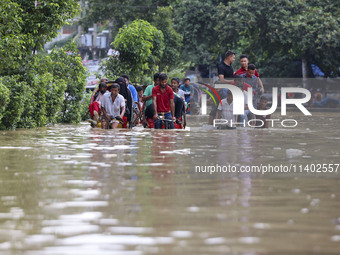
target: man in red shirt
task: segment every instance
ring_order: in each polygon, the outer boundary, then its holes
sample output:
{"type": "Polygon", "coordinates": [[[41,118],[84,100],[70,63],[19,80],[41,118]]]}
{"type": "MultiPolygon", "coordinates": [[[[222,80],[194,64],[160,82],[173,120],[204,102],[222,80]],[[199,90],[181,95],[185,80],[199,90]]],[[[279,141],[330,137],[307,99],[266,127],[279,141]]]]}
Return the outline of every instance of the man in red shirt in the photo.
{"type": "Polygon", "coordinates": [[[175,128],[174,127],[173,121],[177,120],[176,119],[174,113],[175,109],[174,100],[174,94],[172,89],[168,84],[168,78],[166,74],[163,73],[159,75],[160,84],[156,86],[152,89],[152,95],[154,111],[154,119],[155,123],[154,125],[155,129],[161,129],[162,127],[162,123],[163,122],[158,119],[160,115],[164,116],[165,119],[170,120],[168,126],[171,129],[175,128]]]}
{"type": "MultiPolygon", "coordinates": [[[[238,75],[240,75],[245,74],[248,70],[248,65],[249,61],[248,60],[248,56],[244,54],[243,53],[240,57],[240,60],[241,68],[237,70],[234,74],[234,77],[238,75]]],[[[255,71],[254,75],[258,78],[260,86],[263,87],[263,84],[260,78],[259,79],[259,74],[256,68],[255,71]]]]}
{"type": "MultiPolygon", "coordinates": [[[[243,54],[240,56],[240,60],[241,68],[237,70],[234,74],[234,78],[237,75],[241,75],[247,72],[248,68],[248,63],[249,63],[247,55],[243,54]]],[[[256,69],[255,68],[255,72],[254,75],[259,78],[259,75],[256,69]]]]}

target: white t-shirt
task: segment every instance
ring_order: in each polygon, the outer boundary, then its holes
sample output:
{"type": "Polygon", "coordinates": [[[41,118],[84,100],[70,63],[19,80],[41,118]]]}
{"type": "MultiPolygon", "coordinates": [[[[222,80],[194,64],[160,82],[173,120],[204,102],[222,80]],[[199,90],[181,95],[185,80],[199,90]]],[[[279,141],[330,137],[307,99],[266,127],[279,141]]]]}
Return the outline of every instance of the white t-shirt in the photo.
{"type": "Polygon", "coordinates": [[[229,104],[228,105],[227,98],[226,98],[222,100],[221,99],[222,105],[220,103],[217,109],[222,111],[222,118],[226,120],[228,120],[228,125],[232,119],[234,124],[235,123],[236,117],[236,115],[233,115],[233,103],[229,104]]]}
{"type": "Polygon", "coordinates": [[[179,96],[183,99],[185,99],[185,95],[183,90],[180,89],[176,92],[173,93],[178,96],[179,96]]]}
{"type": "Polygon", "coordinates": [[[185,94],[183,90],[181,89],[179,89],[177,93],[182,97],[185,98],[185,94]]]}
{"type": "Polygon", "coordinates": [[[120,109],[125,106],[125,101],[123,96],[119,94],[117,96],[115,99],[115,101],[113,103],[112,100],[111,93],[107,93],[103,95],[102,106],[105,110],[108,116],[111,117],[115,117],[120,115],[120,109]]]}

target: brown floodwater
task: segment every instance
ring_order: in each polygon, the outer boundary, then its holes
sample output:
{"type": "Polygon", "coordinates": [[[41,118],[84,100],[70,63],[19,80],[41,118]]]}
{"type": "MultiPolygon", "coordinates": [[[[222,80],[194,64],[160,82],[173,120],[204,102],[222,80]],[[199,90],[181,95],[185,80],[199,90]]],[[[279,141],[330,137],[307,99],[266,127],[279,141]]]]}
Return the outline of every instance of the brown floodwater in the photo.
{"type": "Polygon", "coordinates": [[[252,255],[259,254],[340,254],[340,188],[339,169],[335,172],[336,164],[340,163],[339,112],[316,112],[311,116],[303,116],[297,112],[285,117],[297,119],[298,125],[294,128],[285,128],[279,125],[267,130],[247,128],[238,128],[234,130],[215,130],[204,124],[206,117],[189,117],[189,128],[185,130],[160,131],[137,128],[119,131],[91,129],[87,123],[76,125],[59,125],[31,130],[0,131],[0,255],[58,255],[65,254],[96,255],[183,254],[187,255],[210,254],[252,255]],[[289,167],[291,172],[240,172],[241,166],[250,168],[255,166],[289,167]],[[212,172],[213,168],[226,170],[229,165],[235,172],[212,172]],[[322,171],[317,164],[326,164],[322,171]]]}

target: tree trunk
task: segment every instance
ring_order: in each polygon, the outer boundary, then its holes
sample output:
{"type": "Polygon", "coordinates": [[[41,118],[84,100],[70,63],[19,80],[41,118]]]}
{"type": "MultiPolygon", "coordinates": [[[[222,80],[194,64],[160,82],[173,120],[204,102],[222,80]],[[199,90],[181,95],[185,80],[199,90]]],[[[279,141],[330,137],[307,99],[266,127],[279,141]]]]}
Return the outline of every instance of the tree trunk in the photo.
{"type": "Polygon", "coordinates": [[[306,56],[303,56],[302,59],[302,70],[303,86],[305,88],[307,88],[307,60],[306,56]]]}

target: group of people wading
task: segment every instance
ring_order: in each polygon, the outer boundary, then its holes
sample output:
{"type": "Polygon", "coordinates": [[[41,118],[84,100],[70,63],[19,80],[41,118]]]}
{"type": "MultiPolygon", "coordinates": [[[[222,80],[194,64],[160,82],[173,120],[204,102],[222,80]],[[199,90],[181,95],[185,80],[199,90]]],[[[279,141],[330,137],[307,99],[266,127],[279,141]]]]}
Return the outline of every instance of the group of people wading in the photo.
{"type": "MultiPolygon", "coordinates": [[[[128,75],[122,75],[113,82],[109,82],[106,78],[101,79],[98,89],[93,94],[89,108],[92,117],[89,121],[93,127],[110,128],[115,129],[121,126],[125,128],[131,127],[135,125],[148,122],[148,126],[157,129],[164,128],[164,123],[166,123],[166,128],[172,129],[182,125],[183,119],[182,117],[186,112],[194,95],[194,87],[190,83],[190,79],[186,78],[181,82],[179,78],[172,78],[170,85],[167,74],[163,73],[154,73],[154,83],[144,88],[141,86],[134,86],[130,83],[128,75]]],[[[212,124],[215,118],[223,118],[233,120],[233,122],[242,121],[246,121],[249,114],[247,103],[247,91],[250,86],[253,92],[253,106],[260,109],[266,109],[267,99],[263,96],[264,88],[256,68],[254,64],[248,64],[248,58],[245,54],[240,56],[241,68],[234,72],[232,65],[235,60],[235,53],[227,50],[224,60],[218,67],[218,82],[237,86],[244,92],[245,100],[245,114],[242,116],[233,114],[233,99],[231,91],[226,89],[216,89],[222,101],[218,104],[213,104],[210,102],[217,101],[213,97],[207,100],[212,106],[209,116],[209,124],[212,124]]],[[[265,120],[270,118],[269,114],[268,116],[251,116],[260,119],[265,120]]]]}
{"type": "Polygon", "coordinates": [[[141,123],[144,117],[148,120],[152,119],[152,126],[156,129],[164,128],[164,123],[166,124],[166,128],[171,129],[179,127],[183,127],[182,122],[182,115],[186,110],[191,97],[194,92],[189,78],[184,79],[184,84],[180,85],[180,78],[173,78],[170,85],[168,82],[168,76],[164,73],[154,73],[154,84],[147,86],[144,91],[142,86],[134,86],[130,84],[128,75],[123,75],[113,82],[109,82],[106,78],[101,79],[98,89],[94,93],[91,99],[91,103],[89,107],[91,118],[89,121],[93,127],[110,128],[115,129],[121,126],[125,128],[141,123]]]}

